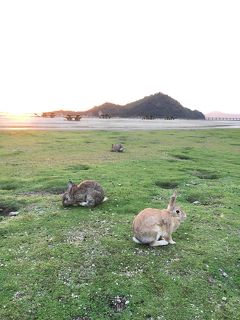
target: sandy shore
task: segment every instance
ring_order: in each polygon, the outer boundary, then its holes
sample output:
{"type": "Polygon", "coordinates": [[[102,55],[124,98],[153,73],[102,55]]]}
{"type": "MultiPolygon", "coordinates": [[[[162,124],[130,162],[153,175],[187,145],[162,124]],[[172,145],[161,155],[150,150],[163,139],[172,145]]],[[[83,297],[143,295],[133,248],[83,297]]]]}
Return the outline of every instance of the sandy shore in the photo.
{"type": "Polygon", "coordinates": [[[157,130],[180,129],[195,129],[218,128],[240,128],[240,121],[218,121],[196,120],[163,120],[161,119],[151,120],[116,118],[107,119],[91,118],[83,118],[79,121],[68,121],[61,117],[53,118],[30,117],[22,118],[15,118],[7,116],[0,116],[0,130],[107,130],[118,131],[141,130],[157,130]]]}

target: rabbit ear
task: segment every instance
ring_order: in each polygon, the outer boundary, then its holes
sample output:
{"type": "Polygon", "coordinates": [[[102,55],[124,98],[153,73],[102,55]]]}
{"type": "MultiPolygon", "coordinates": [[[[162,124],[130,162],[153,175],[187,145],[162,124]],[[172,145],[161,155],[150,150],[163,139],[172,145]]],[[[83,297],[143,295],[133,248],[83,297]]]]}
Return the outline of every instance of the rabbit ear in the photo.
{"type": "Polygon", "coordinates": [[[176,203],[176,195],[177,197],[176,190],[171,197],[167,208],[168,210],[172,211],[176,203]]]}
{"type": "Polygon", "coordinates": [[[69,180],[67,187],[67,189],[68,193],[71,189],[73,185],[74,184],[70,181],[69,180]]]}

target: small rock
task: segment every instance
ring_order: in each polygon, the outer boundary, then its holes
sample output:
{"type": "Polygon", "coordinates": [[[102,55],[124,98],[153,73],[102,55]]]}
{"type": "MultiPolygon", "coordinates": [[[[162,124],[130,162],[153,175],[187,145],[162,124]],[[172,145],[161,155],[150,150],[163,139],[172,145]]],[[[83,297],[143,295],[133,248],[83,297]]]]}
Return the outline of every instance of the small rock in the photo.
{"type": "Polygon", "coordinates": [[[21,299],[24,295],[24,293],[19,291],[18,291],[15,293],[13,298],[16,299],[21,299]]]}
{"type": "Polygon", "coordinates": [[[17,211],[13,211],[9,213],[9,216],[16,216],[20,213],[17,211]]]}
{"type": "Polygon", "coordinates": [[[227,273],[222,270],[224,269],[219,269],[219,271],[220,271],[222,276],[227,278],[228,276],[228,274],[227,273]]]}
{"type": "Polygon", "coordinates": [[[200,201],[194,201],[193,203],[194,205],[199,204],[200,204],[200,201]]]}
{"type": "Polygon", "coordinates": [[[208,270],[209,266],[206,264],[203,265],[203,270],[208,270]]]}
{"type": "Polygon", "coordinates": [[[228,274],[225,272],[223,272],[222,275],[224,277],[228,277],[228,274]]]}

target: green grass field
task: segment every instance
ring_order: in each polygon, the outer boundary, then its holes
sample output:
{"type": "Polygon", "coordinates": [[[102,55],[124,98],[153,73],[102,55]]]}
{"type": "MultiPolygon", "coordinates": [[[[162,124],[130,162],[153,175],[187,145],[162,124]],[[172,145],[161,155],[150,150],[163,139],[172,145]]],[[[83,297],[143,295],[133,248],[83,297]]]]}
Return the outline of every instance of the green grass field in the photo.
{"type": "Polygon", "coordinates": [[[240,129],[116,132],[94,131],[68,132],[26,131],[5,131],[0,133],[0,160],[1,164],[0,191],[0,320],[23,320],[27,319],[50,320],[103,320],[107,319],[166,320],[185,320],[200,319],[205,320],[240,319],[240,187],[239,169],[240,129]],[[165,208],[174,189],[178,192],[177,202],[187,214],[187,219],[172,236],[177,244],[153,248],[135,244],[132,240],[132,222],[135,215],[145,207],[165,208]],[[86,179],[94,179],[101,183],[109,200],[94,209],[80,207],[62,208],[61,197],[69,179],[76,183],[86,179]],[[111,143],[123,143],[126,149],[123,154],[110,152],[111,143]],[[7,216],[10,211],[20,212],[16,217],[7,216]]]}

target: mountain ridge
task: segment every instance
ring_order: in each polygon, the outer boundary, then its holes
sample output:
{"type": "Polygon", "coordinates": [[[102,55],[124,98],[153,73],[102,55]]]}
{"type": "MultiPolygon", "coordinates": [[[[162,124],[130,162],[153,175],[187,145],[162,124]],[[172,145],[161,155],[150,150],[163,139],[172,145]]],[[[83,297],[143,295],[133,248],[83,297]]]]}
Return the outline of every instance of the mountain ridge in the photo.
{"type": "Polygon", "coordinates": [[[197,110],[192,110],[188,108],[184,107],[176,100],[165,94],[159,92],[155,94],[149,96],[145,96],[144,98],[122,105],[115,104],[110,102],[106,102],[101,105],[92,108],[88,110],[80,113],[83,115],[90,116],[98,116],[102,114],[107,114],[112,117],[139,117],[162,118],[166,118],[170,117],[174,118],[191,119],[206,119],[203,113],[197,110]]]}

